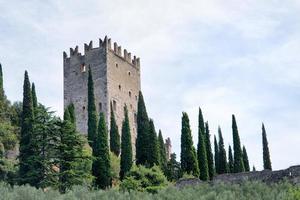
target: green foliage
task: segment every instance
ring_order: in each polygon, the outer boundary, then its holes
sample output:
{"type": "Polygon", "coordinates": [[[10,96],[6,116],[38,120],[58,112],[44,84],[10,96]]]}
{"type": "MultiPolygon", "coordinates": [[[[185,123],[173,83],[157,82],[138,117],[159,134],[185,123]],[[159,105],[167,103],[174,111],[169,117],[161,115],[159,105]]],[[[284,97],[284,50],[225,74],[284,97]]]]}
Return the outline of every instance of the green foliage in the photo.
{"type": "Polygon", "coordinates": [[[124,120],[122,126],[122,134],[121,153],[121,157],[120,178],[122,181],[125,176],[130,170],[132,166],[133,162],[132,149],[131,140],[130,123],[129,125],[128,111],[126,105],[124,108],[124,120]]]}
{"type": "Polygon", "coordinates": [[[76,130],[76,120],[75,107],[73,103],[69,104],[67,108],[69,112],[71,124],[72,123],[74,126],[76,130]]]}
{"type": "Polygon", "coordinates": [[[234,173],[243,172],[245,171],[243,161],[242,151],[241,146],[240,139],[236,122],[235,116],[233,114],[232,117],[232,125],[233,137],[233,141],[234,159],[234,173]]]}
{"type": "Polygon", "coordinates": [[[204,121],[201,109],[199,107],[198,125],[198,138],[197,155],[199,168],[200,174],[200,179],[204,181],[205,181],[209,179],[208,166],[206,149],[205,136],[205,128],[204,121]]]}
{"type": "Polygon", "coordinates": [[[137,130],[136,149],[136,164],[139,165],[146,165],[147,163],[149,151],[148,149],[149,143],[148,139],[149,135],[149,120],[145,104],[142,93],[140,90],[139,95],[138,101],[137,120],[137,130]]]}
{"type": "Polygon", "coordinates": [[[167,164],[166,173],[165,171],[166,176],[169,181],[175,181],[179,180],[182,176],[182,172],[180,163],[176,161],[176,154],[174,153],[170,155],[172,156],[171,157],[167,164]]]}
{"type": "Polygon", "coordinates": [[[158,166],[154,166],[150,169],[140,165],[139,167],[134,166],[130,172],[127,175],[123,181],[120,185],[120,189],[123,191],[136,191],[145,192],[156,193],[161,189],[162,189],[168,185],[167,180],[165,176],[163,174],[161,170],[158,166]]]}
{"type": "MultiPolygon", "coordinates": [[[[16,162],[15,160],[7,159],[2,157],[2,159],[0,156],[0,182],[3,181],[12,185],[15,185],[16,183],[15,181],[17,169],[16,166],[16,162]]],[[[1,150],[1,142],[0,144],[0,152],[1,150]]]]}
{"type": "Polygon", "coordinates": [[[111,169],[112,185],[114,186],[118,185],[119,181],[120,167],[120,159],[121,161],[120,157],[116,156],[114,153],[110,152],[110,161],[111,169]]]}
{"type": "Polygon", "coordinates": [[[211,145],[210,139],[209,126],[207,121],[205,124],[205,138],[206,148],[208,164],[208,167],[209,177],[211,181],[213,177],[215,172],[214,166],[213,155],[211,145]]]}
{"type": "MultiPolygon", "coordinates": [[[[19,129],[20,126],[21,128],[22,115],[22,111],[23,103],[21,102],[14,102],[10,109],[10,118],[11,124],[15,127],[19,129]]],[[[18,132],[21,130],[16,131],[18,132]]]]}
{"type": "Polygon", "coordinates": [[[264,169],[267,169],[272,170],[272,168],[270,156],[269,150],[267,137],[266,132],[264,125],[263,123],[262,125],[262,135],[263,151],[263,159],[264,169]]]}
{"type": "Polygon", "coordinates": [[[166,148],[164,142],[164,141],[161,130],[159,130],[158,139],[158,143],[159,159],[159,165],[163,171],[165,173],[167,165],[167,161],[166,148]]]}
{"type": "Polygon", "coordinates": [[[242,149],[243,153],[243,162],[245,169],[246,172],[249,172],[250,170],[249,162],[247,152],[245,146],[243,146],[243,151],[242,149]]]}
{"type": "Polygon", "coordinates": [[[0,122],[0,144],[1,142],[4,146],[4,150],[10,150],[14,149],[18,141],[16,133],[17,133],[17,128],[13,126],[7,121],[2,121],[4,122],[0,122]]]}
{"type": "Polygon", "coordinates": [[[36,84],[32,83],[32,100],[33,108],[36,109],[38,105],[37,97],[36,94],[35,85],[36,84]]]}
{"type": "Polygon", "coordinates": [[[92,173],[95,178],[94,183],[95,187],[98,187],[102,189],[105,189],[111,186],[111,174],[110,159],[109,154],[108,139],[108,135],[106,127],[105,117],[103,113],[100,113],[100,115],[98,127],[98,132],[96,136],[94,137],[93,148],[93,152],[94,160],[92,168],[92,173]]]}
{"type": "Polygon", "coordinates": [[[98,119],[97,118],[97,114],[95,102],[94,89],[94,85],[91,68],[89,68],[88,83],[88,138],[89,144],[93,149],[93,143],[95,142],[95,138],[97,134],[97,123],[98,119]]]}
{"type": "Polygon", "coordinates": [[[155,165],[159,165],[159,155],[158,146],[157,135],[155,130],[154,123],[152,119],[150,119],[149,122],[149,127],[148,144],[148,155],[147,166],[149,166],[151,167],[155,165]]]}
{"type": "Polygon", "coordinates": [[[234,173],[234,163],[232,149],[230,145],[229,144],[228,157],[228,172],[230,173],[234,173]]]}
{"type": "Polygon", "coordinates": [[[215,168],[216,174],[220,174],[219,167],[219,149],[217,140],[215,134],[214,137],[214,158],[215,168]]]}
{"type": "MultiPolygon", "coordinates": [[[[112,200],[110,199],[118,200],[143,199],[148,200],[155,199],[178,200],[186,199],[217,200],[299,200],[299,187],[284,183],[268,185],[263,183],[257,183],[253,182],[251,183],[244,183],[240,185],[220,184],[215,185],[203,184],[191,187],[185,187],[181,189],[178,189],[174,187],[168,187],[157,191],[157,193],[153,194],[146,192],[142,192],[136,191],[126,192],[115,190],[109,190],[105,191],[101,190],[91,190],[85,186],[77,186],[65,194],[59,194],[59,192],[51,189],[46,192],[40,189],[38,189],[28,186],[16,186],[12,187],[4,183],[0,183],[0,199],[7,200],[45,200],[57,200],[70,199],[74,200],[91,199],[112,200]]],[[[132,181],[132,184],[131,188],[135,188],[138,186],[137,182],[132,181]]],[[[151,186],[146,190],[151,191],[158,186],[151,187],[151,186]]]]}
{"type": "Polygon", "coordinates": [[[112,103],[110,103],[110,108],[111,112],[110,119],[110,148],[111,152],[112,152],[117,156],[121,155],[120,154],[120,145],[121,147],[120,141],[120,137],[117,124],[115,118],[114,112],[113,110],[112,103]]]}
{"type": "Polygon", "coordinates": [[[181,137],[181,167],[182,171],[187,173],[191,173],[195,176],[199,176],[199,171],[195,148],[194,149],[193,143],[190,126],[189,121],[189,119],[187,113],[183,112],[182,120],[181,137]]]}
{"type": "Polygon", "coordinates": [[[91,168],[91,152],[85,145],[85,140],[82,135],[79,134],[76,130],[75,125],[72,120],[70,113],[72,112],[72,107],[68,106],[64,114],[64,120],[61,125],[61,129],[59,137],[58,156],[58,161],[60,169],[59,172],[59,188],[60,192],[65,192],[70,189],[74,185],[80,185],[86,182],[91,182],[91,176],[90,172],[91,168]]]}
{"type": "Polygon", "coordinates": [[[28,183],[32,185],[36,184],[33,181],[32,183],[31,174],[35,172],[31,170],[35,167],[32,166],[30,162],[32,157],[34,153],[34,149],[32,148],[31,141],[32,136],[33,132],[33,108],[32,99],[31,86],[28,75],[27,71],[25,71],[24,79],[23,92],[23,107],[21,127],[20,149],[19,162],[20,160],[19,176],[21,185],[22,184],[28,183]]]}
{"type": "Polygon", "coordinates": [[[228,166],[226,152],[223,138],[221,129],[220,126],[218,130],[219,140],[219,146],[218,144],[219,150],[219,174],[227,173],[228,171],[228,166]]]}

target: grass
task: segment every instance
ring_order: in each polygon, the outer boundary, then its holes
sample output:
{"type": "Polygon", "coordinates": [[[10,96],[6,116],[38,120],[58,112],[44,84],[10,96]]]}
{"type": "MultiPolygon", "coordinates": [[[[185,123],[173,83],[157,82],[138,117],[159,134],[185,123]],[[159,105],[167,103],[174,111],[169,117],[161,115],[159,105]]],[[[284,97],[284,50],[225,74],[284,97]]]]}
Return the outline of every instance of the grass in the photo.
{"type": "Polygon", "coordinates": [[[120,199],[141,200],[139,199],[148,200],[152,199],[179,200],[185,199],[210,200],[284,200],[300,200],[300,186],[294,186],[286,182],[278,184],[268,185],[257,182],[249,182],[241,185],[218,184],[213,186],[206,184],[204,184],[192,187],[186,187],[181,189],[177,189],[174,187],[169,187],[160,191],[156,194],[152,194],[145,192],[122,192],[115,189],[111,189],[106,191],[100,190],[89,190],[88,187],[81,186],[77,186],[65,194],[61,194],[57,191],[51,189],[45,192],[40,189],[36,189],[29,186],[17,186],[11,187],[5,183],[0,183],[0,200],[38,200],[42,199],[49,200],[80,200],[88,200],[99,199],[103,200],[120,199]]]}

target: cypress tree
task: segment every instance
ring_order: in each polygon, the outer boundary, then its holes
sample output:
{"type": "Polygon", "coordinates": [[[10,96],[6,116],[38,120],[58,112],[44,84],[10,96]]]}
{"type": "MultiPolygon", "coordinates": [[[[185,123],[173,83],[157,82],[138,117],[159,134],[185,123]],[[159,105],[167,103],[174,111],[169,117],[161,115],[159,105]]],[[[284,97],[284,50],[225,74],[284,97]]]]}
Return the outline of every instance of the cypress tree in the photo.
{"type": "Polygon", "coordinates": [[[249,162],[247,152],[245,146],[243,146],[243,162],[246,173],[247,172],[251,171],[250,170],[249,162]]]}
{"type": "Polygon", "coordinates": [[[157,136],[154,125],[152,118],[151,120],[150,118],[149,123],[149,129],[148,142],[149,147],[148,152],[148,160],[147,164],[151,167],[155,165],[159,165],[159,156],[158,145],[157,136]]]}
{"type": "Polygon", "coordinates": [[[219,174],[223,174],[228,172],[227,159],[226,152],[224,144],[224,142],[221,129],[220,126],[218,130],[219,138],[219,174]]]}
{"type": "Polygon", "coordinates": [[[206,131],[205,129],[205,136],[206,148],[208,164],[208,167],[209,177],[211,181],[214,175],[215,170],[214,167],[213,155],[211,145],[210,139],[209,126],[207,121],[205,124],[206,131]]]}
{"type": "Polygon", "coordinates": [[[164,172],[166,171],[167,163],[166,149],[165,146],[164,141],[161,130],[159,130],[158,140],[159,150],[159,164],[161,168],[164,172]]]}
{"type": "Polygon", "coordinates": [[[200,176],[199,178],[204,181],[208,180],[209,179],[208,168],[207,155],[206,151],[205,134],[205,129],[203,117],[201,109],[199,107],[198,125],[198,137],[197,154],[198,162],[200,174],[200,176]]]}
{"type": "Polygon", "coordinates": [[[97,114],[95,102],[94,89],[94,85],[91,68],[89,68],[88,83],[88,138],[89,144],[93,149],[93,142],[95,142],[95,135],[97,135],[97,123],[98,119],[97,118],[97,114]]]}
{"type": "Polygon", "coordinates": [[[170,155],[170,159],[167,164],[166,175],[166,176],[169,181],[175,181],[179,180],[182,176],[182,172],[181,167],[179,161],[178,163],[176,159],[176,155],[177,154],[173,153],[170,155]]]}
{"type": "Polygon", "coordinates": [[[139,93],[138,103],[137,118],[137,130],[136,149],[136,164],[139,165],[144,165],[147,163],[148,155],[148,148],[149,144],[148,140],[149,130],[149,119],[147,113],[146,108],[141,90],[139,93]]]}
{"type": "Polygon", "coordinates": [[[272,170],[270,155],[269,150],[267,137],[265,127],[263,123],[262,126],[262,135],[263,151],[263,157],[264,169],[272,170]]]}
{"type": "Polygon", "coordinates": [[[4,101],[5,97],[4,89],[3,82],[3,77],[2,66],[0,62],[0,103],[4,101]]]}
{"type": "Polygon", "coordinates": [[[229,159],[228,164],[228,170],[230,173],[234,173],[234,163],[232,149],[230,145],[229,146],[228,154],[230,155],[228,155],[229,159]]]}
{"type": "Polygon", "coordinates": [[[73,125],[74,125],[74,126],[76,130],[76,118],[75,111],[75,107],[73,103],[72,103],[70,104],[69,104],[68,108],[67,108],[69,112],[70,116],[70,120],[73,125]]]}
{"type": "Polygon", "coordinates": [[[32,83],[32,99],[33,109],[36,109],[38,105],[37,97],[36,94],[35,85],[36,84],[32,83]]]}
{"type": "Polygon", "coordinates": [[[219,149],[217,140],[215,134],[214,136],[214,154],[215,166],[215,170],[217,174],[220,174],[219,169],[219,149]]]}
{"type": "Polygon", "coordinates": [[[124,116],[125,114],[124,120],[122,126],[122,133],[121,152],[120,171],[120,179],[123,180],[123,179],[128,172],[129,172],[131,168],[133,163],[132,158],[133,160],[132,154],[131,135],[130,131],[130,127],[128,115],[128,111],[126,106],[125,105],[124,112],[124,116]]]}
{"type": "Polygon", "coordinates": [[[116,123],[116,122],[113,109],[112,106],[112,102],[110,105],[111,112],[110,119],[110,148],[111,152],[112,152],[117,156],[119,156],[120,152],[120,137],[117,124],[116,123]]]}
{"type": "Polygon", "coordinates": [[[101,188],[101,189],[105,189],[111,186],[111,172],[109,151],[108,142],[108,135],[106,127],[105,117],[103,113],[101,111],[100,115],[97,134],[94,138],[93,147],[93,152],[94,160],[92,168],[92,173],[95,178],[94,182],[95,186],[101,188]]]}
{"type": "Polygon", "coordinates": [[[194,149],[193,143],[190,126],[189,121],[189,119],[187,113],[183,112],[182,120],[181,137],[181,165],[182,171],[187,173],[190,174],[190,173],[194,175],[195,176],[199,176],[199,171],[195,148],[194,149]]]}
{"type": "Polygon", "coordinates": [[[21,120],[20,146],[19,163],[20,167],[19,168],[19,172],[20,184],[24,184],[28,183],[33,185],[34,183],[30,182],[30,175],[32,171],[33,170],[31,165],[30,160],[33,155],[34,151],[31,145],[31,140],[33,132],[33,126],[32,128],[33,118],[33,110],[32,97],[30,83],[27,71],[25,71],[24,79],[23,92],[23,108],[21,120]]]}
{"type": "Polygon", "coordinates": [[[232,125],[233,137],[233,141],[234,159],[234,173],[242,172],[245,171],[243,163],[242,149],[241,148],[240,139],[236,122],[235,116],[233,114],[232,117],[232,125]]]}

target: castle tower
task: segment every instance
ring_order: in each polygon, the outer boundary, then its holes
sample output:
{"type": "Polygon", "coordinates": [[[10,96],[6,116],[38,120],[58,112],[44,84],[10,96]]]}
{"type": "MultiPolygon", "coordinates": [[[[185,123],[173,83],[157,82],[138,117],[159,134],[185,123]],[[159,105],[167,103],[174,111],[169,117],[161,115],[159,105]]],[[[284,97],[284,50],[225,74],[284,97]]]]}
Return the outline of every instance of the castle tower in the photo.
{"type": "Polygon", "coordinates": [[[167,160],[169,161],[171,159],[172,147],[170,138],[167,138],[165,141],[166,152],[167,160]]]}
{"type": "Polygon", "coordinates": [[[105,114],[108,131],[110,127],[110,103],[112,103],[120,135],[121,133],[122,122],[124,118],[124,105],[127,105],[131,131],[133,148],[135,147],[136,134],[137,130],[136,119],[138,94],[141,89],[140,76],[140,59],[135,56],[131,59],[131,54],[125,48],[122,55],[122,48],[115,43],[113,45],[113,50],[111,46],[111,39],[105,37],[103,41],[99,38],[99,47],[94,48],[92,40],[88,45],[84,43],[84,54],[82,55],[78,50],[78,45],[74,49],[70,47],[70,57],[65,51],[63,54],[64,78],[64,109],[71,103],[73,103],[75,107],[77,129],[83,134],[87,135],[87,125],[88,115],[87,111],[88,95],[87,85],[88,79],[88,68],[90,67],[93,73],[95,100],[98,113],[102,112],[105,114]]]}

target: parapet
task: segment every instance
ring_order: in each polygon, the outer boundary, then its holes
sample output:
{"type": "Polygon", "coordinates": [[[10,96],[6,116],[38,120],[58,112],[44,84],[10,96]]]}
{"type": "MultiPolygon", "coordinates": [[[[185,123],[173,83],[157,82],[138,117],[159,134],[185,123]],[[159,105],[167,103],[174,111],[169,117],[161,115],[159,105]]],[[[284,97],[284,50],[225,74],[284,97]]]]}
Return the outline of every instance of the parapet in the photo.
{"type": "MultiPolygon", "coordinates": [[[[122,47],[120,46],[115,42],[113,44],[113,48],[112,50],[111,43],[111,38],[108,38],[106,35],[103,40],[100,37],[99,42],[99,47],[93,47],[93,41],[90,41],[89,44],[84,43],[84,55],[89,51],[100,48],[104,48],[105,50],[113,52],[114,54],[122,59],[128,63],[139,69],[140,67],[140,58],[133,56],[133,60],[130,53],[125,48],[122,55],[122,47]]],[[[65,60],[75,56],[82,56],[78,49],[78,45],[74,48],[76,49],[70,48],[70,57],[68,57],[68,55],[64,50],[63,55],[63,59],[65,60]]]]}

